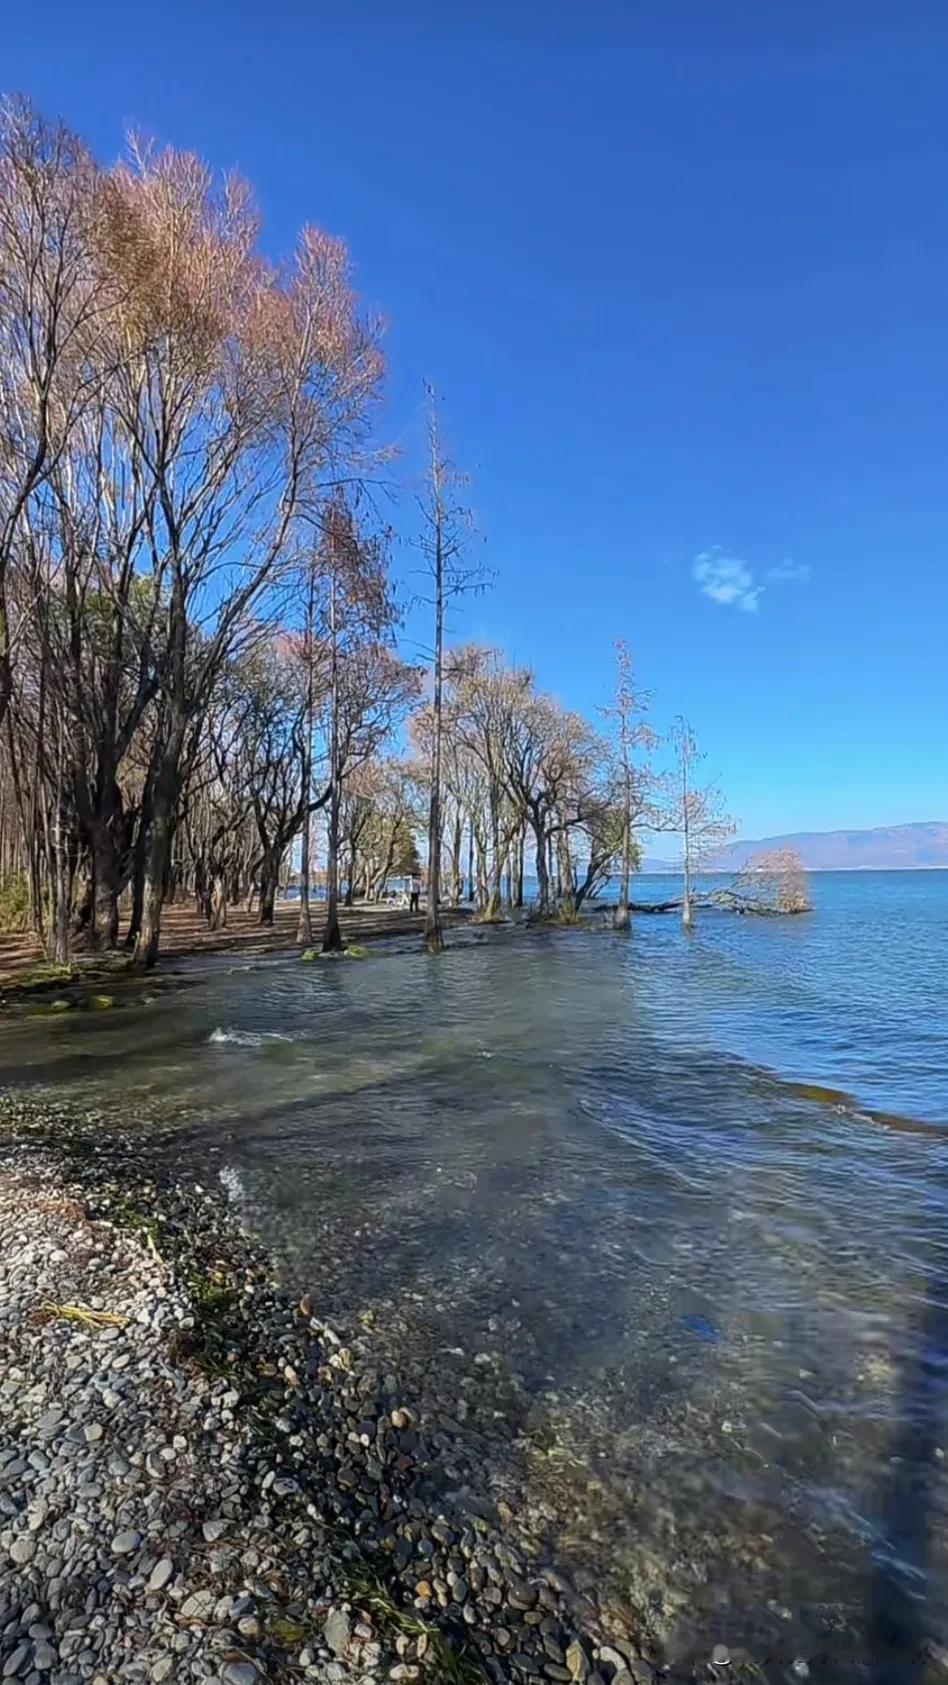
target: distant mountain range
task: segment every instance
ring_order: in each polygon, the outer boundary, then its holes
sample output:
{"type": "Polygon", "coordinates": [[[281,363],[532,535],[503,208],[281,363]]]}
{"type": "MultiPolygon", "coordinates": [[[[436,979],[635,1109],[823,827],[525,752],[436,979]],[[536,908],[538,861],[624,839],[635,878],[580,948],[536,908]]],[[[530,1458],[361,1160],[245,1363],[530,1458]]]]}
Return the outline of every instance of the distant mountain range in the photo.
{"type": "MultiPolygon", "coordinates": [[[[931,821],[871,829],[794,833],[728,844],[705,864],[705,870],[739,871],[751,856],[765,850],[792,849],[799,853],[806,868],[813,871],[850,870],[948,869],[948,822],[931,821]]],[[[642,870],[649,872],[670,872],[680,869],[678,860],[647,859],[642,870]]]]}

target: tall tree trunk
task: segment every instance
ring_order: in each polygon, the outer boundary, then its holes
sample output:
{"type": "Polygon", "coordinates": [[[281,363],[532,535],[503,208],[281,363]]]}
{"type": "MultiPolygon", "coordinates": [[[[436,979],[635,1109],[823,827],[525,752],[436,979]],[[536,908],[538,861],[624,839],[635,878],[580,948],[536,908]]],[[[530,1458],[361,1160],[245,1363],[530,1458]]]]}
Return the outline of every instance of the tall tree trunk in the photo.
{"type": "Polygon", "coordinates": [[[304,821],[301,839],[300,868],[300,910],[296,935],[297,942],[308,946],[312,944],[312,924],[310,900],[311,860],[311,834],[312,816],[307,813],[304,821]]]}
{"type": "Polygon", "coordinates": [[[473,907],[475,901],[475,889],[474,866],[475,848],[473,820],[469,820],[468,833],[468,899],[473,907]]]}
{"type": "Polygon", "coordinates": [[[121,865],[110,830],[96,823],[90,831],[93,871],[94,895],[91,928],[92,945],[98,950],[105,951],[117,948],[119,932],[119,897],[121,890],[121,865]]]}
{"type": "Polygon", "coordinates": [[[144,877],[144,888],[139,952],[145,966],[150,969],[156,964],[159,952],[162,909],[168,893],[175,812],[179,794],[181,753],[183,748],[183,726],[176,725],[169,733],[153,785],[150,823],[144,877]]]}
{"type": "Polygon", "coordinates": [[[436,622],[430,802],[429,809],[427,889],[424,941],[425,948],[432,953],[440,952],[444,946],[440,912],[441,838],[441,765],[443,710],[444,561],[441,529],[439,524],[435,542],[435,592],[436,622]]]}
{"type": "Polygon", "coordinates": [[[331,583],[330,596],[331,658],[330,773],[330,791],[328,821],[326,881],[327,910],[322,943],[322,952],[342,952],[344,948],[339,920],[338,903],[338,869],[340,801],[339,728],[339,693],[336,580],[334,572],[331,583]]]}
{"type": "Polygon", "coordinates": [[[357,866],[357,849],[355,843],[350,841],[346,891],[343,904],[350,909],[354,903],[357,866]]]}
{"type": "Polygon", "coordinates": [[[265,852],[261,866],[260,881],[260,896],[258,922],[261,926],[272,927],[274,923],[275,911],[275,901],[279,883],[279,873],[282,856],[282,848],[276,847],[265,852]]]}
{"type": "Polygon", "coordinates": [[[492,921],[499,919],[501,906],[501,883],[503,862],[501,852],[499,816],[495,797],[491,804],[491,855],[490,888],[484,915],[485,920],[492,921]]]}
{"type": "Polygon", "coordinates": [[[693,923],[692,890],[692,869],[690,823],[690,799],[687,775],[683,769],[682,781],[683,787],[683,882],[682,921],[684,929],[691,930],[693,923]]]}
{"type": "Polygon", "coordinates": [[[551,911],[550,888],[550,879],[548,863],[547,838],[544,827],[538,816],[531,816],[531,826],[534,832],[536,851],[536,871],[538,887],[537,912],[540,917],[548,917],[551,911]]]}
{"type": "Polygon", "coordinates": [[[140,939],[144,906],[145,870],[149,829],[149,821],[143,811],[134,847],[130,885],[131,893],[131,903],[129,925],[123,946],[128,950],[133,952],[137,949],[140,939]]]}
{"type": "Polygon", "coordinates": [[[300,885],[300,910],[297,931],[297,942],[311,947],[313,939],[310,894],[311,860],[310,856],[312,819],[309,809],[312,781],[312,753],[314,726],[313,624],[315,591],[315,568],[311,558],[309,565],[306,629],[307,688],[301,773],[305,815],[301,841],[300,885]]]}
{"type": "Polygon", "coordinates": [[[616,930],[629,930],[630,924],[631,834],[631,801],[630,770],[626,761],[624,772],[624,790],[621,868],[619,895],[613,921],[616,930]]]}
{"type": "Polygon", "coordinates": [[[558,899],[567,918],[575,917],[578,907],[575,878],[567,831],[564,827],[558,835],[557,858],[558,899]]]}
{"type": "Polygon", "coordinates": [[[463,822],[460,808],[458,808],[454,820],[452,851],[452,902],[458,906],[463,898],[462,848],[463,842],[463,822]]]}
{"type": "Polygon", "coordinates": [[[338,881],[339,835],[339,798],[338,785],[334,777],[329,803],[327,830],[326,897],[327,907],[322,946],[322,952],[341,952],[344,948],[339,919],[339,885],[338,881]]]}

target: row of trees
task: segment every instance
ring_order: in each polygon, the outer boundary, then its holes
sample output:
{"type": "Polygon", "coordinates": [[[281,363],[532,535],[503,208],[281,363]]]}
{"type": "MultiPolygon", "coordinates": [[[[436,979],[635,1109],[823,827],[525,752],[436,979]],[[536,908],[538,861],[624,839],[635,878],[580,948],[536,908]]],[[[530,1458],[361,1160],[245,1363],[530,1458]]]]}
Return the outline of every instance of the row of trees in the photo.
{"type": "MultiPolygon", "coordinates": [[[[320,604],[359,603],[363,677],[370,691],[384,671],[384,609],[372,600],[378,563],[338,490],[359,472],[383,368],[376,327],[359,313],[342,244],[306,227],[288,264],[275,266],[259,255],[257,218],[247,185],[234,177],[219,184],[195,156],[132,144],[128,161],[104,170],[74,136],[17,101],[5,106],[0,137],[0,728],[5,824],[13,810],[30,876],[34,911],[50,953],[65,955],[74,916],[97,947],[117,944],[122,893],[132,896],[128,941],[152,964],[158,951],[162,909],[183,867],[198,898],[213,905],[222,884],[257,877],[266,917],[278,862],[316,797],[299,783],[299,744],[311,721],[287,672],[302,651],[274,646],[271,632],[282,601],[318,572],[320,604]]],[[[315,667],[315,589],[304,661],[315,667]]],[[[338,613],[328,643],[341,647],[338,613]]]]}
{"type": "Polygon", "coordinates": [[[342,244],[306,227],[288,264],[263,259],[251,194],[238,178],[218,182],[195,156],[132,144],[127,162],[103,169],[75,137],[17,101],[5,107],[0,130],[0,873],[26,883],[29,912],[50,956],[63,961],[78,942],[103,950],[122,945],[154,964],[167,901],[187,896],[213,928],[236,902],[251,902],[267,924],[291,862],[299,861],[301,941],[314,941],[310,891],[318,849],[325,883],[322,945],[340,948],[339,902],[381,897],[393,872],[426,873],[426,944],[441,946],[441,903],[468,899],[490,920],[506,900],[520,906],[532,867],[539,915],[571,917],[618,870],[618,924],[629,922],[631,878],[644,830],[675,830],[685,843],[684,917],[690,921],[696,863],[729,832],[716,791],[700,786],[693,733],[680,721],[673,735],[675,776],[652,771],[655,740],[625,646],[619,646],[615,699],[594,724],[563,708],[496,650],[448,644],[450,607],[486,580],[465,558],[468,522],[429,392],[427,473],[418,516],[434,642],[427,671],[399,655],[388,541],[366,492],[378,460],[368,448],[383,369],[377,326],[358,309],[342,244]]]}

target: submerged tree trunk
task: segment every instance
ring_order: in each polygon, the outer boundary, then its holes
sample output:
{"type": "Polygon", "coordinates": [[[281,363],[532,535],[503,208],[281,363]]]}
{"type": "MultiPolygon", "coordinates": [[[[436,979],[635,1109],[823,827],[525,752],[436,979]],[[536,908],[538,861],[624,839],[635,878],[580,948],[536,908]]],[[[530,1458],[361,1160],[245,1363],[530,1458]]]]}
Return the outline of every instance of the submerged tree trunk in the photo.
{"type": "Polygon", "coordinates": [[[567,832],[565,828],[559,832],[557,852],[558,900],[562,905],[564,915],[569,918],[575,917],[579,903],[577,896],[573,867],[567,832]]]}
{"type": "Polygon", "coordinates": [[[491,805],[491,856],[490,885],[484,915],[485,920],[494,921],[500,918],[501,907],[501,884],[503,863],[501,851],[499,816],[495,798],[491,805]]]}
{"type": "Polygon", "coordinates": [[[683,875],[682,923],[685,929],[691,929],[693,921],[692,875],[690,839],[686,823],[684,838],[683,875]]]}
{"type": "Polygon", "coordinates": [[[628,787],[628,776],[626,776],[626,785],[623,818],[622,853],[619,895],[613,921],[614,928],[618,930],[629,930],[631,925],[630,910],[631,845],[630,794],[628,787]]]}
{"type": "Polygon", "coordinates": [[[537,912],[540,917],[547,917],[551,911],[550,888],[547,848],[547,837],[539,818],[531,818],[531,823],[534,833],[536,848],[536,870],[538,887],[537,912]]]}

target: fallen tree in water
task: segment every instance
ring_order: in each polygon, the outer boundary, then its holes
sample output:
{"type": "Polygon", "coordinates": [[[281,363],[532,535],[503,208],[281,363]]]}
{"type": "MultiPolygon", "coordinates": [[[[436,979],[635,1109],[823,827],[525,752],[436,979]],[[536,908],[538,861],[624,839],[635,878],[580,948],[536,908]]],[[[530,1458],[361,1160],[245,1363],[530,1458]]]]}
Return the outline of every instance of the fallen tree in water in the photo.
{"type": "MultiPolygon", "coordinates": [[[[752,857],[728,885],[692,898],[692,905],[754,916],[789,916],[813,910],[806,871],[796,850],[785,849],[760,852],[752,857]]],[[[660,902],[636,902],[631,905],[634,913],[659,914],[683,910],[684,897],[660,902]]]]}

